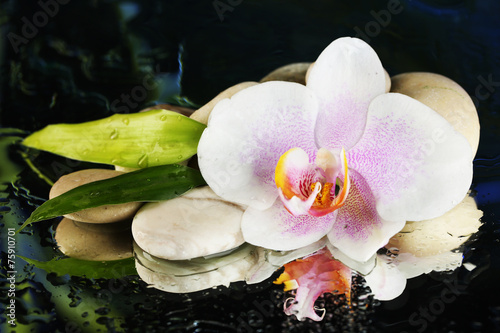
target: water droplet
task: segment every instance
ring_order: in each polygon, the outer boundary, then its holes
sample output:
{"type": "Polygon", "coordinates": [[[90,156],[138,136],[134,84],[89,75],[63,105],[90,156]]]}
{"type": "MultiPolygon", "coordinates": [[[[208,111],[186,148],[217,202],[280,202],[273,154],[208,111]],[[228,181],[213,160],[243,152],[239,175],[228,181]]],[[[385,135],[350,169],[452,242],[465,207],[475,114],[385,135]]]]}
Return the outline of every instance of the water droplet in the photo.
{"type": "Polygon", "coordinates": [[[168,115],[162,115],[160,118],[161,121],[166,121],[168,117],[166,116],[168,115]]]}
{"type": "Polygon", "coordinates": [[[148,155],[146,154],[144,155],[140,158],[138,162],[138,166],[141,168],[144,168],[148,167],[148,155]]]}
{"type": "Polygon", "coordinates": [[[118,131],[119,130],[115,129],[111,132],[110,137],[110,139],[113,140],[118,138],[118,131]]]}
{"type": "Polygon", "coordinates": [[[122,121],[125,125],[129,125],[130,121],[128,118],[124,118],[122,121]]]}
{"type": "Polygon", "coordinates": [[[87,149],[83,150],[81,154],[84,155],[86,155],[90,152],[88,151],[90,150],[87,149]]]}
{"type": "Polygon", "coordinates": [[[178,115],[180,116],[177,116],[177,120],[180,121],[182,120],[182,116],[178,115]]]}
{"type": "Polygon", "coordinates": [[[180,160],[182,160],[183,156],[181,155],[179,155],[178,158],[180,160]]]}

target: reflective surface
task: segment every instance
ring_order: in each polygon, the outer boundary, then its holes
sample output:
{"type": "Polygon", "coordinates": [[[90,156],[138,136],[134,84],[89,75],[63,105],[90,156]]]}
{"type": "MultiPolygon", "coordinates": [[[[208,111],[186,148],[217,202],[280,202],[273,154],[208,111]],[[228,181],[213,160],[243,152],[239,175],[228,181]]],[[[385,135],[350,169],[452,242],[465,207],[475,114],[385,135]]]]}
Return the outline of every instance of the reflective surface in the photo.
{"type": "MultiPolygon", "coordinates": [[[[55,248],[52,232],[59,221],[41,222],[15,236],[15,310],[16,332],[97,332],[117,331],[146,332],[160,331],[213,332],[301,332],[358,331],[377,332],[490,332],[500,330],[499,272],[500,156],[500,93],[500,26],[496,21],[500,8],[498,1],[439,0],[363,1],[286,1],[108,1],[74,2],[56,1],[4,1],[1,5],[1,72],[0,153],[2,192],[0,196],[2,279],[9,276],[9,228],[16,228],[48,197],[49,181],[92,165],[40,152],[28,151],[12,142],[51,123],[73,123],[97,119],[116,113],[130,113],[161,102],[189,106],[202,105],[225,88],[242,81],[258,80],[277,67],[294,62],[313,61],[325,46],[337,37],[357,35],[373,45],[390,75],[413,71],[437,72],[455,80],[469,92],[478,108],[482,129],[473,185],[479,207],[484,211],[483,226],[473,242],[468,242],[464,255],[464,266],[451,273],[432,274],[411,279],[404,294],[392,302],[374,302],[364,295],[349,311],[332,295],[323,300],[328,313],[323,323],[299,322],[283,314],[282,305],[287,296],[270,280],[250,287],[242,283],[192,294],[170,294],[150,288],[135,275],[128,275],[126,270],[116,269],[115,279],[89,279],[66,275],[58,277],[25,262],[20,256],[45,261],[61,255],[55,248]]],[[[11,303],[9,282],[2,285],[2,309],[11,303]]],[[[1,331],[12,332],[6,310],[0,317],[1,331]]],[[[355,295],[363,295],[361,282],[357,280],[355,295]]]]}

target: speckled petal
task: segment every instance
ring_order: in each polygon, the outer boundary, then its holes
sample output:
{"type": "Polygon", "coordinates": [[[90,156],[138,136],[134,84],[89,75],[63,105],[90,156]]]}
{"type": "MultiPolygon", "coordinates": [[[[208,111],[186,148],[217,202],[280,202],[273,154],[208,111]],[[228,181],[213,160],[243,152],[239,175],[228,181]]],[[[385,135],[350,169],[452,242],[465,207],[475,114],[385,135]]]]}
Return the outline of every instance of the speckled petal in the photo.
{"type": "Polygon", "coordinates": [[[395,221],[390,221],[382,219],[377,212],[375,199],[366,181],[356,171],[352,170],[350,172],[351,185],[349,195],[343,207],[339,209],[336,221],[332,229],[328,234],[328,238],[332,244],[346,255],[359,262],[365,262],[371,258],[379,248],[383,247],[388,242],[391,237],[403,228],[405,224],[405,220],[395,221]]]}
{"type": "Polygon", "coordinates": [[[308,77],[307,87],[311,88],[318,96],[320,103],[320,113],[317,120],[316,135],[319,147],[336,148],[344,148],[348,151],[361,137],[366,121],[366,116],[369,104],[373,98],[385,92],[385,73],[381,63],[375,51],[366,43],[360,39],[350,38],[339,38],[330,44],[321,54],[318,58],[308,77]]]}
{"type": "Polygon", "coordinates": [[[471,148],[465,137],[456,131],[445,119],[423,104],[405,95],[390,93],[378,97],[371,103],[366,128],[362,138],[348,154],[349,167],[358,171],[370,186],[375,198],[379,215],[386,220],[395,220],[416,221],[433,218],[443,214],[462,201],[468,191],[472,178],[471,148]]]}
{"type": "Polygon", "coordinates": [[[306,246],[321,239],[331,229],[337,215],[336,211],[321,217],[316,217],[308,215],[294,216],[287,211],[280,199],[277,199],[273,206],[268,209],[263,211],[251,208],[247,209],[243,216],[242,223],[242,230],[243,236],[246,242],[269,249],[281,251],[293,250],[302,247],[306,246]]]}
{"type": "Polygon", "coordinates": [[[199,165],[204,178],[212,189],[222,198],[261,209],[269,208],[278,196],[274,178],[275,169],[280,156],[293,147],[301,147],[310,157],[312,162],[317,150],[314,139],[314,126],[318,110],[317,100],[313,92],[300,84],[276,81],[256,85],[241,91],[233,96],[218,103],[211,114],[208,125],[201,138],[198,148],[199,165]]]}

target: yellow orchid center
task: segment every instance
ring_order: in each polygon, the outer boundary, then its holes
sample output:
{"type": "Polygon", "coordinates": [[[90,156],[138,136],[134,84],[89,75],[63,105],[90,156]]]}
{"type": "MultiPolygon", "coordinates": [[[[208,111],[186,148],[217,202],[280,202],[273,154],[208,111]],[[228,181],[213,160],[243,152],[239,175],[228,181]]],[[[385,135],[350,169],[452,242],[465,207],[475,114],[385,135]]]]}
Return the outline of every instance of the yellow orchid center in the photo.
{"type": "Polygon", "coordinates": [[[283,154],[278,161],[275,171],[275,182],[279,191],[280,197],[288,211],[292,214],[296,216],[308,214],[315,216],[323,216],[334,211],[343,206],[347,197],[350,185],[346,156],[343,148],[338,159],[333,152],[323,148],[318,151],[314,165],[309,162],[309,157],[306,152],[299,148],[292,148],[283,154]],[[336,184],[341,184],[341,189],[336,193],[336,184]]]}

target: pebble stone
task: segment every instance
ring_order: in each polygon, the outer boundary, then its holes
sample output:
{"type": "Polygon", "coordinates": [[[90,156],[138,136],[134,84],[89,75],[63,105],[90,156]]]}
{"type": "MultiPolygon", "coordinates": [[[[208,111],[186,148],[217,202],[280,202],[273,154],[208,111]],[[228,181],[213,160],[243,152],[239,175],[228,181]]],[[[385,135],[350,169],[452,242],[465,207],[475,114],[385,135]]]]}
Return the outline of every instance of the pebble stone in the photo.
{"type": "Polygon", "coordinates": [[[195,120],[206,125],[208,122],[209,116],[211,112],[217,103],[225,98],[229,98],[238,92],[244,89],[252,86],[258,84],[257,82],[253,82],[249,81],[250,82],[244,82],[240,83],[228,88],[220,93],[214,98],[202,107],[193,113],[190,118],[195,120]]]}
{"type": "MultiPolygon", "coordinates": [[[[64,216],[70,219],[82,222],[93,223],[111,223],[131,219],[143,203],[137,202],[131,202],[117,205],[107,205],[91,208],[65,215],[64,216]]],[[[48,197],[51,199],[76,187],[89,183],[100,180],[108,179],[123,174],[123,172],[105,169],[86,169],[69,174],[62,177],[52,186],[48,197]]]]}
{"type": "Polygon", "coordinates": [[[472,148],[474,156],[477,151],[479,140],[480,125],[478,115],[474,104],[471,98],[461,86],[452,80],[444,76],[438,74],[422,72],[413,72],[409,73],[403,73],[392,77],[392,86],[391,91],[401,93],[411,97],[421,102],[437,112],[449,122],[452,124],[455,129],[466,137],[472,148]]]}
{"type": "Polygon", "coordinates": [[[102,224],[96,224],[74,221],[64,217],[55,230],[55,239],[61,252],[70,257],[83,260],[100,261],[118,260],[133,257],[132,246],[133,241],[130,229],[131,221],[102,224]]]}
{"type": "Polygon", "coordinates": [[[392,237],[386,247],[389,248],[393,247],[399,249],[400,253],[410,253],[418,257],[425,257],[439,254],[456,249],[471,237],[472,234],[476,233],[481,225],[480,219],[483,215],[481,211],[477,209],[476,203],[472,197],[467,196],[464,200],[448,212],[441,216],[433,219],[415,222],[407,222],[402,231],[392,237]]]}
{"type": "Polygon", "coordinates": [[[294,82],[305,85],[306,83],[306,73],[312,63],[306,62],[303,63],[294,63],[283,66],[276,69],[271,72],[264,77],[260,81],[261,83],[271,81],[283,81],[294,82]]]}
{"type": "Polygon", "coordinates": [[[182,260],[174,261],[157,258],[142,250],[138,245],[134,243],[134,254],[136,261],[136,269],[140,278],[154,288],[168,292],[177,293],[188,293],[215,287],[220,285],[227,286],[232,282],[245,280],[247,274],[257,262],[257,256],[255,252],[255,247],[249,244],[244,245],[227,254],[211,258],[196,258],[189,260],[182,260]]]}
{"type": "Polygon", "coordinates": [[[135,242],[145,251],[157,257],[172,260],[181,260],[210,255],[234,248],[244,243],[240,227],[241,220],[245,207],[225,201],[216,195],[209,187],[196,188],[181,196],[167,201],[146,204],[138,211],[133,220],[132,231],[135,242]]]}

